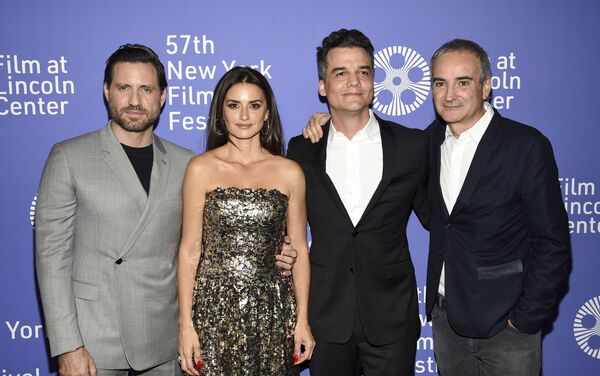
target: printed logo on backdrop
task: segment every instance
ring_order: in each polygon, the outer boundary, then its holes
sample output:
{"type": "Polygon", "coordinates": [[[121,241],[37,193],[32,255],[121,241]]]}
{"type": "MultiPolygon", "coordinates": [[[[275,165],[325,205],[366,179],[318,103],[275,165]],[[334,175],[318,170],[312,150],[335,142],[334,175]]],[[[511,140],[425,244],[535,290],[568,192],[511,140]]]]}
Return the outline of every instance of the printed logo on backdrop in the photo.
{"type": "Polygon", "coordinates": [[[430,69],[425,59],[417,52],[409,47],[401,46],[391,46],[377,52],[374,57],[375,63],[375,79],[373,109],[388,116],[401,116],[409,114],[419,108],[427,99],[430,89],[430,69]],[[380,81],[378,75],[382,70],[384,75],[380,81]]]}
{"type": "Polygon", "coordinates": [[[0,57],[0,116],[12,116],[16,117],[27,116],[51,116],[64,115],[68,109],[69,101],[75,94],[75,82],[69,79],[68,60],[63,56],[43,59],[32,56],[27,56],[11,53],[2,53],[0,57]]]}
{"type": "MultiPolygon", "coordinates": [[[[7,338],[11,341],[20,342],[39,341],[43,341],[44,337],[44,327],[40,324],[30,324],[19,321],[12,321],[6,320],[0,331],[3,339],[7,338]]],[[[3,365],[0,367],[2,376],[37,376],[44,375],[43,371],[38,367],[35,367],[30,360],[25,369],[9,369],[3,365]]]]}
{"type": "Polygon", "coordinates": [[[588,301],[580,308],[575,317],[573,325],[574,336],[577,343],[582,350],[588,355],[596,359],[600,359],[600,296],[596,296],[588,301]]]}
{"type": "Polygon", "coordinates": [[[572,234],[600,234],[600,199],[595,183],[591,181],[586,181],[579,178],[571,177],[561,177],[559,180],[563,197],[564,205],[569,218],[569,232],[572,234]]]}
{"type": "Polygon", "coordinates": [[[32,227],[35,228],[35,213],[37,201],[37,194],[36,194],[32,201],[30,206],[29,213],[30,222],[32,227]]]}
{"type": "Polygon", "coordinates": [[[167,79],[169,83],[167,101],[169,106],[166,112],[168,118],[169,130],[181,130],[190,131],[207,129],[208,114],[213,95],[213,90],[222,75],[236,66],[248,66],[259,71],[267,79],[272,79],[272,65],[262,58],[255,59],[251,61],[242,60],[236,57],[222,56],[218,54],[217,43],[206,35],[174,34],[167,34],[166,39],[165,51],[169,58],[164,61],[167,79]]]}
{"type": "Polygon", "coordinates": [[[420,336],[417,341],[417,350],[415,364],[415,374],[433,375],[437,375],[438,370],[433,351],[434,347],[434,344],[432,332],[432,323],[428,321],[425,312],[426,293],[427,289],[426,285],[416,287],[419,306],[419,318],[421,325],[421,331],[420,336]]]}
{"type": "Polygon", "coordinates": [[[10,340],[32,340],[39,339],[44,337],[43,328],[42,324],[27,324],[20,321],[5,321],[5,326],[7,330],[3,332],[9,335],[10,340]]]}
{"type": "Polygon", "coordinates": [[[490,58],[493,72],[498,74],[493,75],[491,80],[492,96],[491,105],[497,109],[510,109],[517,97],[517,93],[521,88],[521,78],[518,72],[516,61],[517,61],[517,56],[514,52],[510,52],[506,55],[498,56],[494,61],[490,58]]]}

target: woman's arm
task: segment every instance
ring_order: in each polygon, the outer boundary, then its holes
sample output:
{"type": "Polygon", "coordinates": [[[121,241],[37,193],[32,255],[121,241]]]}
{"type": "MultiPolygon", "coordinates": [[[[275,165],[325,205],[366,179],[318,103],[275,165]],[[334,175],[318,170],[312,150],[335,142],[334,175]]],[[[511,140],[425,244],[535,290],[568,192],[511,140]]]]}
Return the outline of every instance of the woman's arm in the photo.
{"type": "Polygon", "coordinates": [[[290,176],[286,178],[290,184],[289,197],[287,231],[291,241],[291,245],[298,253],[296,261],[292,269],[292,273],[296,299],[297,311],[297,316],[295,334],[295,339],[294,362],[299,363],[311,358],[315,343],[310,328],[308,321],[308,305],[310,281],[310,269],[307,240],[306,236],[307,220],[305,194],[305,181],[303,173],[300,167],[294,162],[288,161],[292,167],[288,169],[290,176]],[[304,346],[304,351],[301,351],[301,346],[304,346]]]}
{"type": "Polygon", "coordinates": [[[199,375],[194,366],[200,359],[200,346],[198,336],[193,326],[192,319],[192,298],[196,273],[201,254],[202,225],[206,186],[206,181],[203,165],[203,157],[199,156],[192,159],[188,165],[183,184],[183,216],[182,237],[179,248],[177,276],[179,305],[179,352],[181,368],[190,375],[199,375]]]}

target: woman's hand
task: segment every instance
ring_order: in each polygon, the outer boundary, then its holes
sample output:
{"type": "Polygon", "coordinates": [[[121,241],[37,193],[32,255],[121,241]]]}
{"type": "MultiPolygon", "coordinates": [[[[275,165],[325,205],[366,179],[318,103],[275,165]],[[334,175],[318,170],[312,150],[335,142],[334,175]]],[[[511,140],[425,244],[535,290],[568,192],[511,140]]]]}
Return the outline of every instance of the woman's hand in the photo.
{"type": "Polygon", "coordinates": [[[201,352],[198,335],[191,324],[186,328],[180,328],[179,335],[179,358],[181,369],[189,375],[199,376],[199,373],[195,367],[200,368],[202,367],[201,352]]]}
{"type": "Polygon", "coordinates": [[[307,360],[311,359],[312,355],[315,345],[315,341],[312,335],[311,329],[307,322],[298,322],[296,325],[294,335],[294,341],[295,345],[293,358],[294,360],[294,364],[299,364],[307,360]]]}

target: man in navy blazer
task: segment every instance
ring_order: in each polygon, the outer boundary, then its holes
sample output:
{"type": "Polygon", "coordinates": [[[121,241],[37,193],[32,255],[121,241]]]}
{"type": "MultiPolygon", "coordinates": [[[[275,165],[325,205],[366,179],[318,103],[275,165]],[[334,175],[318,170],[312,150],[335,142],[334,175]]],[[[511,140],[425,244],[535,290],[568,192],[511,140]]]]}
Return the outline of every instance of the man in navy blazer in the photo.
{"type": "Polygon", "coordinates": [[[432,93],[438,119],[428,127],[429,136],[430,173],[427,192],[431,213],[426,309],[432,320],[437,364],[441,375],[539,375],[541,363],[541,328],[552,316],[563,294],[569,276],[571,256],[567,217],[562,201],[556,164],[551,146],[547,138],[534,128],[502,117],[487,101],[491,91],[491,74],[489,56],[478,44],[465,40],[453,40],[440,47],[432,57],[432,93]]]}

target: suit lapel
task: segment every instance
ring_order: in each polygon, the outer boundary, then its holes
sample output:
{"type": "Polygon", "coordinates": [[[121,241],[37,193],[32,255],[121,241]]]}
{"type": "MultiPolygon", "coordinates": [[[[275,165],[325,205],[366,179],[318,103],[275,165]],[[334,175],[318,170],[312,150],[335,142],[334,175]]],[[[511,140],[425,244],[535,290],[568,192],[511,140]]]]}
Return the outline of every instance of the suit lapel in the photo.
{"type": "Polygon", "coordinates": [[[151,175],[150,190],[149,194],[147,194],[140,182],[137,174],[118,140],[112,131],[109,123],[101,132],[101,137],[103,148],[105,152],[105,161],[114,174],[123,186],[125,190],[132,198],[140,212],[140,217],[129,237],[120,251],[119,257],[123,257],[129,250],[143,231],[152,216],[158,207],[163,198],[170,170],[170,166],[165,148],[161,141],[158,137],[154,136],[153,143],[153,163],[151,175]]]}
{"type": "Polygon", "coordinates": [[[382,177],[375,191],[369,201],[369,202],[357,224],[357,228],[366,217],[378,201],[385,190],[391,179],[393,172],[393,166],[396,159],[396,155],[399,144],[399,140],[397,140],[390,128],[391,125],[387,125],[385,121],[376,116],[380,131],[383,160],[382,177]]]}
{"type": "Polygon", "coordinates": [[[330,121],[323,128],[323,136],[320,141],[316,144],[315,157],[314,161],[315,163],[315,170],[317,173],[318,177],[333,201],[350,225],[354,227],[350,217],[335,187],[335,186],[326,172],[327,144],[330,127],[330,121]]]}
{"type": "Polygon", "coordinates": [[[122,250],[121,257],[126,254],[144,230],[164,197],[165,188],[167,187],[168,178],[170,170],[170,165],[166,151],[161,141],[158,137],[154,136],[153,145],[153,162],[150,186],[150,190],[146,206],[139,220],[122,250]]]}
{"type": "Polygon", "coordinates": [[[430,177],[433,181],[433,186],[435,190],[434,199],[438,201],[438,206],[444,209],[442,212],[447,219],[449,216],[449,212],[443,197],[440,180],[441,160],[441,146],[445,138],[445,126],[441,122],[437,121],[433,132],[432,141],[432,153],[433,169],[430,177]]]}
{"type": "Polygon", "coordinates": [[[155,136],[154,139],[154,158],[152,171],[150,189],[147,210],[150,216],[154,213],[164,196],[165,188],[166,190],[171,165],[168,160],[166,151],[160,139],[155,136]]]}
{"type": "Polygon", "coordinates": [[[148,197],[146,192],[141,184],[137,175],[123,148],[110,127],[110,121],[101,131],[101,140],[103,149],[105,152],[104,159],[107,164],[113,173],[136,204],[140,212],[145,209],[148,197]]]}
{"type": "Polygon", "coordinates": [[[484,171],[493,149],[493,145],[496,139],[496,134],[500,120],[500,116],[496,111],[487,129],[478,145],[469,169],[466,177],[451,214],[451,216],[454,216],[470,204],[473,194],[484,171]]]}

